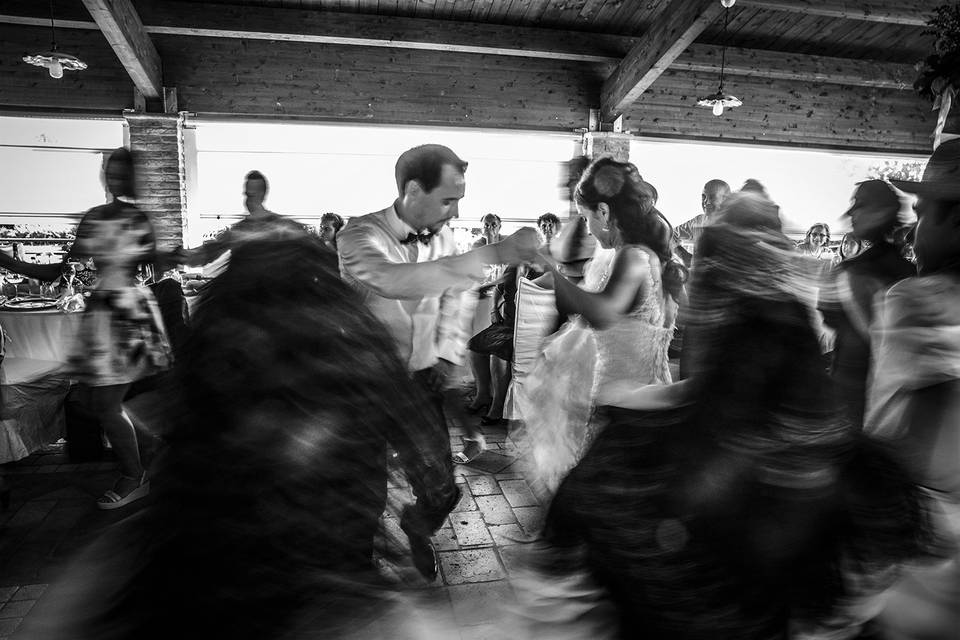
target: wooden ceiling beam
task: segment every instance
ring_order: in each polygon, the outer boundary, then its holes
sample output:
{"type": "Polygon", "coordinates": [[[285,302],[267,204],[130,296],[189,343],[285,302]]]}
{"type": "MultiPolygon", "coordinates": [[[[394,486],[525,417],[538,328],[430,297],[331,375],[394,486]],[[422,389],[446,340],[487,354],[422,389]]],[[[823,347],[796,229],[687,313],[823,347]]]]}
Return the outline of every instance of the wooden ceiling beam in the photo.
{"type": "MultiPolygon", "coordinates": [[[[900,90],[911,88],[916,73],[913,65],[800,54],[763,50],[728,47],[726,51],[725,75],[735,76],[823,83],[900,90]]],[[[719,73],[721,64],[721,46],[694,43],[671,64],[671,70],[719,73]]]]}
{"type": "Polygon", "coordinates": [[[129,0],[83,0],[84,4],[132,79],[136,88],[147,98],[160,98],[163,93],[161,60],[136,10],[129,0]]]}
{"type": "Polygon", "coordinates": [[[413,49],[557,59],[584,62],[608,63],[618,61],[630,47],[630,38],[593,33],[421,18],[411,18],[259,6],[241,6],[167,0],[160,2],[145,0],[136,4],[150,33],[210,37],[232,37],[252,39],[413,49]]]}
{"type": "Polygon", "coordinates": [[[935,6],[943,4],[943,0],[861,0],[857,2],[851,2],[844,0],[739,0],[736,5],[777,11],[792,12],[846,19],[912,26],[925,26],[927,21],[933,16],[935,6]]]}
{"type": "MultiPolygon", "coordinates": [[[[179,2],[164,2],[174,9],[165,17],[145,5],[139,8],[147,34],[282,41],[414,49],[549,59],[605,64],[609,74],[631,48],[642,44],[643,39],[581,32],[494,25],[460,25],[446,21],[423,19],[389,19],[331,12],[318,13],[286,9],[245,8],[244,17],[233,6],[192,4],[189,14],[179,2]],[[270,24],[270,31],[249,30],[261,24],[270,24]]],[[[728,48],[726,66],[727,75],[895,89],[904,89],[911,85],[914,71],[911,65],[750,49],[728,48]]],[[[693,43],[670,64],[670,70],[719,73],[720,46],[693,43]]],[[[0,13],[0,23],[46,28],[49,24],[49,18],[0,13]]],[[[57,19],[56,28],[91,30],[100,29],[94,21],[57,19]]]]}
{"type": "Polygon", "coordinates": [[[630,51],[604,83],[601,95],[601,113],[604,120],[611,121],[624,112],[724,10],[718,0],[671,0],[636,45],[630,51]]]}

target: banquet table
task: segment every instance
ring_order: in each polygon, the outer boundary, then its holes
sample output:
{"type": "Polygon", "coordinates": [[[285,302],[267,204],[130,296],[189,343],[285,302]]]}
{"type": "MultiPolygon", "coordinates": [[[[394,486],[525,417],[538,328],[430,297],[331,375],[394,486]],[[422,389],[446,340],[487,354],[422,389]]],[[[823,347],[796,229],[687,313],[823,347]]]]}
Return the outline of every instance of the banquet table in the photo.
{"type": "Polygon", "coordinates": [[[6,358],[20,358],[61,363],[66,361],[69,348],[78,329],[81,313],[66,314],[56,310],[25,311],[0,309],[0,325],[7,335],[6,358]]]}
{"type": "Polygon", "coordinates": [[[80,313],[66,314],[55,310],[25,311],[0,309],[0,324],[7,336],[6,354],[0,367],[0,393],[2,397],[2,411],[0,415],[0,464],[20,459],[65,435],[63,403],[70,388],[70,380],[58,371],[66,361],[70,346],[79,328],[80,313]]]}

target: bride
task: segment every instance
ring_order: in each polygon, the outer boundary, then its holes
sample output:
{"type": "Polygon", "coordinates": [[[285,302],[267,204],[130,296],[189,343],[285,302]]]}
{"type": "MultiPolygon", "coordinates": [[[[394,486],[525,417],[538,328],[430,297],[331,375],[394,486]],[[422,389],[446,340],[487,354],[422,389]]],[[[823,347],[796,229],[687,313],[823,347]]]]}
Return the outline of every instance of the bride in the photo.
{"type": "Polygon", "coordinates": [[[671,383],[667,351],[673,332],[679,299],[686,276],[684,268],[670,257],[671,226],[654,206],[654,189],[641,178],[636,166],[604,157],[589,165],[575,191],[577,206],[602,249],[590,264],[580,287],[562,276],[554,259],[545,255],[542,260],[555,291],[558,312],[571,318],[555,335],[549,338],[528,379],[528,392],[519,411],[526,425],[531,478],[538,489],[552,493],[563,476],[576,464],[604,422],[603,412],[596,409],[606,403],[606,394],[625,382],[633,386],[671,383]]]}

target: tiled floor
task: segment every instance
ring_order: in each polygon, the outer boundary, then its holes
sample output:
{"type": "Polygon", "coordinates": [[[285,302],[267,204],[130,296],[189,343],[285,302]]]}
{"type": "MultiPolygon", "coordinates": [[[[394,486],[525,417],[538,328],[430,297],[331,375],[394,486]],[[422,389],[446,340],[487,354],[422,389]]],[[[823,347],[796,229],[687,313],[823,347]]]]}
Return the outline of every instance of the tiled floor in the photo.
{"type": "MultiPolygon", "coordinates": [[[[508,579],[525,542],[529,542],[539,529],[542,511],[515,462],[516,452],[507,441],[505,429],[484,428],[489,450],[476,465],[455,467],[456,478],[463,491],[463,498],[433,539],[440,554],[441,574],[433,585],[414,583],[416,597],[432,618],[447,621],[450,627],[458,630],[461,640],[493,640],[507,637],[501,627],[503,605],[514,597],[508,579]]],[[[106,513],[95,508],[94,501],[117,475],[115,462],[71,464],[61,446],[53,446],[22,461],[5,465],[4,470],[13,489],[11,508],[0,514],[0,640],[17,639],[16,631],[50,582],[54,581],[72,556],[97,536],[100,531],[130,514],[129,508],[106,513]]],[[[479,420],[463,413],[459,392],[451,392],[447,406],[452,449],[456,451],[463,447],[464,420],[479,420]]],[[[391,478],[389,514],[412,496],[401,478],[391,478]]],[[[394,517],[384,517],[385,528],[400,533],[394,517]]]]}

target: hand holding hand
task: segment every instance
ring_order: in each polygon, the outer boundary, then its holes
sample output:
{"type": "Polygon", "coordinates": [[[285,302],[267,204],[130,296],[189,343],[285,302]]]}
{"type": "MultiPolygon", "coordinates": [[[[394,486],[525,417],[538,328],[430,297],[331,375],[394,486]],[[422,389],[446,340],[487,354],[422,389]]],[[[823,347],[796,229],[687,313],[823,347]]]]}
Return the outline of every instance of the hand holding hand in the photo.
{"type": "Polygon", "coordinates": [[[499,243],[495,244],[500,258],[499,262],[503,264],[518,264],[536,261],[540,242],[538,232],[533,227],[523,227],[499,243]]]}
{"type": "Polygon", "coordinates": [[[535,262],[537,265],[542,267],[546,270],[556,270],[558,263],[551,253],[549,247],[544,246],[537,254],[535,262]]]}

